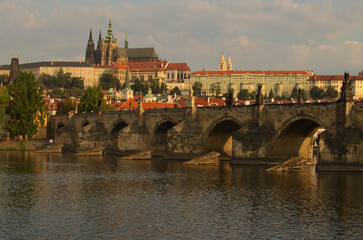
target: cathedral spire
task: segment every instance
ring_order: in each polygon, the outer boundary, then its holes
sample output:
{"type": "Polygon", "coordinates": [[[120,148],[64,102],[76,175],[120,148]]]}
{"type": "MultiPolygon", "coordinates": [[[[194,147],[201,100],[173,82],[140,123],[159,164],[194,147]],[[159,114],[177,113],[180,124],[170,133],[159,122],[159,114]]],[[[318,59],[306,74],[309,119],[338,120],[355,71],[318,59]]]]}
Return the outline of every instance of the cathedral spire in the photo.
{"type": "Polygon", "coordinates": [[[227,71],[231,71],[232,69],[232,63],[230,55],[229,54],[227,65],[227,71]]]}
{"type": "Polygon", "coordinates": [[[85,62],[89,63],[90,64],[94,64],[94,59],[95,61],[94,54],[94,43],[92,37],[92,27],[90,30],[89,38],[86,49],[85,62]]]}
{"type": "Polygon", "coordinates": [[[128,35],[127,30],[126,28],[126,33],[124,47],[126,49],[128,49],[128,35]]]}
{"type": "Polygon", "coordinates": [[[87,41],[92,42],[93,42],[92,33],[92,28],[90,28],[89,40],[87,41]]]}
{"type": "Polygon", "coordinates": [[[219,62],[219,71],[226,71],[226,64],[223,52],[222,53],[221,58],[219,62]]]}
{"type": "Polygon", "coordinates": [[[111,19],[110,17],[108,30],[105,40],[108,41],[115,41],[112,31],[112,26],[111,19]]]}
{"type": "Polygon", "coordinates": [[[101,31],[100,29],[99,36],[97,47],[97,50],[101,50],[101,46],[102,40],[101,31]]]}

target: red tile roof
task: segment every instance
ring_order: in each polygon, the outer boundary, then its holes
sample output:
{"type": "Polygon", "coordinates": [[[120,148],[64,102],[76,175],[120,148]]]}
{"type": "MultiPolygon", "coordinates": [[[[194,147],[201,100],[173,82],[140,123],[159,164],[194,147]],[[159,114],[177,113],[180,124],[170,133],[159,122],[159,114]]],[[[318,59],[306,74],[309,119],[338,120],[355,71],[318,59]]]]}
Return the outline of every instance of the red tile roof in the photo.
{"type": "Polygon", "coordinates": [[[190,69],[188,65],[186,64],[188,63],[169,63],[166,69],[167,70],[186,70],[190,71],[190,69]]]}
{"type": "Polygon", "coordinates": [[[130,62],[128,63],[130,71],[163,71],[167,68],[168,62],[166,61],[159,61],[155,62],[130,62]]]}
{"type": "Polygon", "coordinates": [[[224,100],[220,98],[209,98],[209,102],[210,106],[224,106],[225,104],[225,100],[224,100]]]}
{"type": "Polygon", "coordinates": [[[290,75],[288,74],[297,75],[299,74],[309,76],[310,74],[309,72],[305,71],[195,71],[197,72],[193,72],[192,75],[198,75],[196,74],[203,75],[227,75],[246,74],[250,74],[269,75],[290,75]]]}

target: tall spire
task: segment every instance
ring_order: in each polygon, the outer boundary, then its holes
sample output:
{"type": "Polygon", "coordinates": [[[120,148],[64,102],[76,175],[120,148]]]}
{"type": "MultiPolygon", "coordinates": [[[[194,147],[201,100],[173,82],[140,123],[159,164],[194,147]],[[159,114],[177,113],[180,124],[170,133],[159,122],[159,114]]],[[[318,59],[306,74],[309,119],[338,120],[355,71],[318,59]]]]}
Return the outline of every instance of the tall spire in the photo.
{"type": "Polygon", "coordinates": [[[222,53],[221,58],[219,62],[219,71],[226,71],[226,64],[223,52],[222,53]]]}
{"type": "Polygon", "coordinates": [[[231,71],[232,69],[232,63],[230,55],[229,54],[227,65],[227,71],[231,71]]]}
{"type": "Polygon", "coordinates": [[[94,43],[92,37],[92,28],[90,28],[90,31],[88,43],[86,49],[85,62],[89,63],[90,64],[94,64],[94,59],[95,61],[94,54],[94,43]]]}
{"type": "Polygon", "coordinates": [[[87,41],[92,42],[93,42],[92,35],[92,28],[90,28],[89,40],[87,41]]]}
{"type": "Polygon", "coordinates": [[[128,35],[127,30],[126,28],[126,33],[124,47],[126,49],[128,49],[128,35]]]}
{"type": "Polygon", "coordinates": [[[112,26],[111,19],[110,17],[108,30],[105,40],[108,41],[115,41],[114,37],[112,33],[112,26]]]}
{"type": "Polygon", "coordinates": [[[97,47],[97,50],[101,50],[101,46],[102,40],[101,31],[100,29],[99,36],[97,47]]]}

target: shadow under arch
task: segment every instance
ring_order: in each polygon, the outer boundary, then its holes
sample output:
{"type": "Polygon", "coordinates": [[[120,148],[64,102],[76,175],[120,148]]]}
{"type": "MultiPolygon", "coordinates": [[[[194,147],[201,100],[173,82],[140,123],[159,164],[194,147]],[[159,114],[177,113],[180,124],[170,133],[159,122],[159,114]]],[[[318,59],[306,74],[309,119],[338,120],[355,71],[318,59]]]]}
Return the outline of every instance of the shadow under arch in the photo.
{"type": "Polygon", "coordinates": [[[315,117],[307,115],[302,115],[291,118],[284,123],[276,133],[271,142],[268,153],[272,156],[277,159],[288,159],[292,157],[299,156],[307,158],[313,159],[313,137],[316,132],[320,129],[326,129],[327,125],[315,117]]]}
{"type": "Polygon", "coordinates": [[[221,153],[221,157],[228,158],[232,157],[232,151],[233,133],[240,129],[242,125],[237,119],[229,117],[224,117],[219,119],[212,125],[207,130],[207,135],[205,135],[204,148],[206,152],[215,151],[221,153]]]}
{"type": "Polygon", "coordinates": [[[112,140],[116,139],[119,132],[123,129],[129,125],[126,121],[122,120],[119,120],[115,122],[112,127],[110,133],[110,140],[112,140]]]}
{"type": "Polygon", "coordinates": [[[177,123],[171,120],[166,120],[159,124],[155,129],[152,143],[153,149],[153,156],[163,156],[165,153],[167,149],[167,133],[169,130],[177,125],[177,123]]]}

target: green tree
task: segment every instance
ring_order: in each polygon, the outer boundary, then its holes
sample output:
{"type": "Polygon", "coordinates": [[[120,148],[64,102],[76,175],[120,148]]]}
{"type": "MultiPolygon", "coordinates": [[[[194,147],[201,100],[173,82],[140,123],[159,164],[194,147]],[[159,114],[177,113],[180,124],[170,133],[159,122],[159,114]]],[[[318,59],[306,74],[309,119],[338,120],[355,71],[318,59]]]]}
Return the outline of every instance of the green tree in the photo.
{"type": "Polygon", "coordinates": [[[73,77],[72,76],[71,81],[69,88],[73,88],[84,89],[84,82],[83,78],[79,77],[73,77]]]}
{"type": "Polygon", "coordinates": [[[5,111],[8,106],[9,102],[9,97],[7,89],[3,86],[0,86],[0,130],[2,130],[5,124],[6,116],[5,111]]]}
{"type": "Polygon", "coordinates": [[[195,96],[200,96],[201,94],[201,92],[203,84],[201,82],[197,81],[195,82],[194,82],[193,86],[192,84],[193,94],[195,96]]]}
{"type": "Polygon", "coordinates": [[[316,86],[310,89],[310,97],[313,99],[322,99],[324,96],[324,90],[316,86]]]}
{"type": "Polygon", "coordinates": [[[181,95],[181,91],[178,87],[174,87],[170,92],[170,95],[174,95],[175,94],[180,96],[181,95]]]}
{"type": "Polygon", "coordinates": [[[212,84],[212,88],[211,91],[212,89],[212,94],[214,94],[217,98],[221,93],[221,91],[220,82],[216,82],[218,83],[214,83],[212,84]]]}
{"type": "Polygon", "coordinates": [[[249,99],[253,100],[256,99],[256,92],[255,91],[251,91],[253,92],[249,93],[249,99]]]}
{"type": "Polygon", "coordinates": [[[40,87],[33,74],[26,72],[20,72],[18,76],[10,86],[9,89],[9,95],[11,100],[9,106],[9,112],[10,118],[8,122],[7,127],[12,136],[16,136],[21,135],[24,139],[26,135],[30,141],[37,132],[39,126],[44,124],[47,110],[43,96],[43,87],[40,87]]]}
{"type": "Polygon", "coordinates": [[[274,93],[272,89],[271,89],[269,93],[268,98],[270,99],[274,98],[274,93]]]}
{"type": "Polygon", "coordinates": [[[57,108],[57,114],[67,114],[67,113],[72,111],[75,110],[76,106],[76,104],[74,100],[70,98],[68,98],[63,100],[59,102],[58,101],[57,108]]]}
{"type": "Polygon", "coordinates": [[[109,90],[111,88],[120,89],[121,87],[120,81],[111,73],[105,73],[101,75],[99,80],[100,82],[100,86],[105,90],[109,90]]]}
{"type": "Polygon", "coordinates": [[[71,73],[67,72],[65,74],[62,68],[60,68],[60,70],[56,73],[54,81],[54,87],[67,88],[69,88],[71,81],[71,73]]]}
{"type": "Polygon", "coordinates": [[[325,97],[329,99],[334,99],[338,97],[338,92],[334,87],[330,86],[328,86],[324,94],[325,97]]]}
{"type": "Polygon", "coordinates": [[[8,83],[9,79],[9,75],[5,74],[1,74],[0,77],[0,85],[3,84],[8,83]]]}
{"type": "Polygon", "coordinates": [[[107,107],[107,105],[104,99],[104,95],[101,87],[97,87],[95,86],[93,87],[87,87],[86,91],[85,91],[84,95],[81,96],[80,101],[78,108],[79,112],[98,112],[101,107],[101,110],[105,110],[107,107]]]}
{"type": "Polygon", "coordinates": [[[296,100],[298,97],[298,89],[295,87],[294,87],[291,92],[291,93],[290,97],[296,100]]]}
{"type": "Polygon", "coordinates": [[[65,98],[67,94],[66,91],[65,91],[60,88],[53,88],[52,90],[52,94],[51,94],[53,98],[65,98]]]}
{"type": "Polygon", "coordinates": [[[142,82],[137,78],[134,83],[130,86],[133,91],[134,91],[134,93],[142,92],[142,93],[144,96],[147,92],[149,87],[148,86],[146,83],[142,82]]]}
{"type": "Polygon", "coordinates": [[[56,81],[55,77],[48,74],[43,73],[39,76],[38,80],[40,84],[41,85],[48,89],[51,89],[55,87],[56,81]]]}
{"type": "Polygon", "coordinates": [[[249,93],[247,89],[241,89],[237,96],[238,98],[238,99],[242,100],[246,100],[249,99],[249,93]]]}

